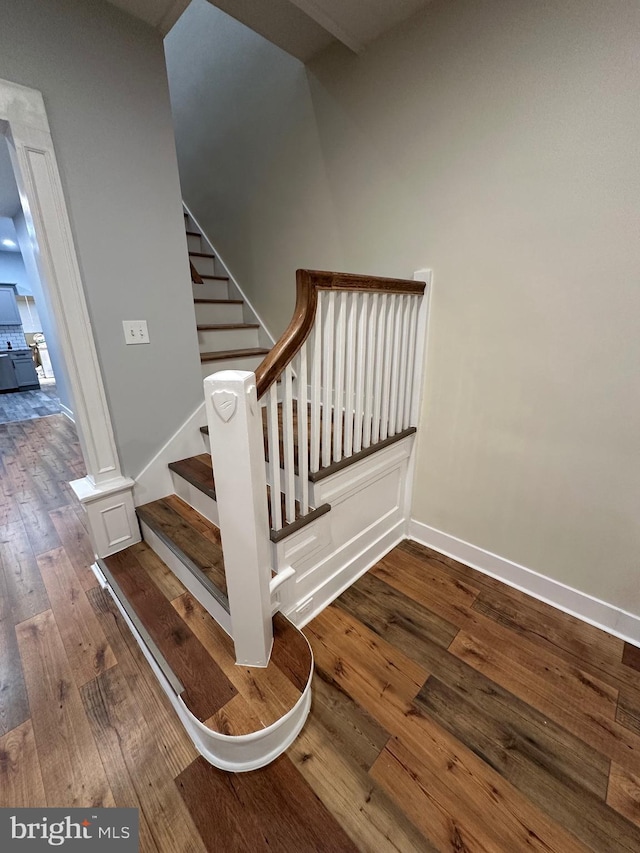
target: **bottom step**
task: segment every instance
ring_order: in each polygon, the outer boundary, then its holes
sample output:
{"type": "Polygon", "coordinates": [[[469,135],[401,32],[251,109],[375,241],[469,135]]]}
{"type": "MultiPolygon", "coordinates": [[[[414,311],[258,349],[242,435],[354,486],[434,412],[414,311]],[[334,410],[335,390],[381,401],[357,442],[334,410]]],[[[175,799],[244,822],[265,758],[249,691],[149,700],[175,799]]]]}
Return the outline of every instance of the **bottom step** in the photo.
{"type": "Polygon", "coordinates": [[[274,644],[270,662],[265,669],[236,666],[232,641],[201,605],[179,582],[145,543],[139,544],[99,561],[94,569],[103,586],[109,590],[199,752],[214,766],[233,772],[252,770],[270,763],[290,745],[304,724],[310,708],[313,660],[310,648],[303,634],[279,613],[274,618],[274,644]]]}

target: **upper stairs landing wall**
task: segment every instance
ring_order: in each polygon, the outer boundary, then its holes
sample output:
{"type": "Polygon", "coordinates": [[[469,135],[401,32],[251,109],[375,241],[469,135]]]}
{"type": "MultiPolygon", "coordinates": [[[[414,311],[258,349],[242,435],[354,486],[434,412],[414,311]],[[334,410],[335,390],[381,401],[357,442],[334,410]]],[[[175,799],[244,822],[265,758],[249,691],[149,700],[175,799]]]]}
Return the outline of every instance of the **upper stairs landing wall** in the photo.
{"type": "MultiPolygon", "coordinates": [[[[331,193],[325,178],[322,156],[305,67],[300,62],[204,0],[195,0],[164,40],[183,198],[270,332],[277,338],[291,319],[295,300],[293,278],[296,268],[346,269],[337,228],[327,231],[326,223],[331,221],[331,193]],[[322,250],[319,255],[317,233],[322,233],[322,250]]],[[[377,272],[370,264],[365,269],[377,272]]]]}

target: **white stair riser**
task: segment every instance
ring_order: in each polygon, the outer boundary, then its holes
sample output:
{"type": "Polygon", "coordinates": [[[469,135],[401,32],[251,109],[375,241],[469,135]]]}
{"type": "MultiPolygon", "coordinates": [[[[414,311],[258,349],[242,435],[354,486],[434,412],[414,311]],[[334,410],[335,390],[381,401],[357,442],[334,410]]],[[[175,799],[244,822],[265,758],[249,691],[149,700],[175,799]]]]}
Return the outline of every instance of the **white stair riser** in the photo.
{"type": "Polygon", "coordinates": [[[243,315],[242,304],[226,303],[195,303],[195,313],[197,325],[235,323],[243,323],[243,315]]]}
{"type": "Polygon", "coordinates": [[[251,356],[253,357],[236,358],[207,362],[202,364],[202,379],[217,372],[228,370],[241,370],[254,372],[263,359],[263,356],[251,356]]]}
{"type": "Polygon", "coordinates": [[[231,635],[231,626],[230,615],[225,609],[182,562],[179,558],[156,534],[146,523],[142,522],[141,527],[144,540],[187,589],[200,603],[227,634],[231,635]]]}
{"type": "Polygon", "coordinates": [[[210,497],[187,481],[172,470],[171,475],[175,492],[178,496],[204,517],[217,526],[219,526],[218,510],[216,502],[210,497]]]}
{"type": "Polygon", "coordinates": [[[202,284],[192,283],[192,289],[194,298],[223,299],[229,298],[228,285],[228,281],[213,281],[205,280],[202,284]]]}
{"type": "Polygon", "coordinates": [[[213,257],[199,257],[191,256],[190,259],[197,272],[203,275],[216,275],[213,257]]]}
{"type": "Polygon", "coordinates": [[[189,251],[198,252],[202,252],[202,241],[200,236],[195,236],[187,233],[187,243],[189,251]]]}
{"type": "Polygon", "coordinates": [[[250,329],[234,329],[198,331],[198,343],[201,352],[206,352],[254,347],[258,347],[258,329],[248,328],[250,329]]]}

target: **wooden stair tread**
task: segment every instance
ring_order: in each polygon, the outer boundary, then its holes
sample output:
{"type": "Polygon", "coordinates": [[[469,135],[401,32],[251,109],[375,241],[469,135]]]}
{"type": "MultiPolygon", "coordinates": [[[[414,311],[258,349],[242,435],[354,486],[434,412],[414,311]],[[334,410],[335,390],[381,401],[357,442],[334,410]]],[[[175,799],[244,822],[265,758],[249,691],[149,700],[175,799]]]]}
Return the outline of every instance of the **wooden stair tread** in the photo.
{"type": "Polygon", "coordinates": [[[200,331],[233,330],[254,329],[260,328],[259,324],[241,323],[229,323],[225,324],[209,324],[197,325],[197,330],[200,331]]]}
{"type": "Polygon", "coordinates": [[[244,300],[234,299],[220,299],[197,297],[193,299],[195,304],[235,304],[242,305],[244,300]]]}
{"type": "Polygon", "coordinates": [[[225,281],[229,282],[229,276],[212,275],[200,274],[200,278],[208,280],[225,281]]]}
{"type": "Polygon", "coordinates": [[[216,501],[215,484],[213,474],[211,458],[210,454],[202,454],[170,463],[168,467],[177,474],[216,501]]]}
{"type": "Polygon", "coordinates": [[[201,353],[200,358],[201,362],[215,361],[236,358],[240,358],[264,355],[268,354],[270,350],[265,348],[255,347],[257,348],[249,348],[229,350],[201,353]]]}
{"type": "Polygon", "coordinates": [[[214,260],[215,256],[214,254],[201,252],[189,251],[189,256],[192,257],[210,258],[214,260]]]}
{"type": "Polygon", "coordinates": [[[185,233],[189,236],[202,236],[199,232],[187,229],[185,233]]]}
{"type": "Polygon", "coordinates": [[[188,561],[207,577],[222,594],[225,600],[227,589],[219,528],[200,514],[177,496],[172,495],[141,506],[136,509],[139,518],[161,537],[180,559],[188,561]]]}
{"type": "Polygon", "coordinates": [[[193,714],[202,722],[207,721],[238,694],[236,689],[185,622],[181,618],[132,550],[127,549],[102,560],[133,608],[138,618],[162,654],[172,671],[184,687],[181,697],[193,714]]]}
{"type": "Polygon", "coordinates": [[[274,642],[270,662],[266,668],[236,666],[233,641],[187,590],[170,600],[161,581],[169,570],[145,542],[102,560],[120,587],[142,626],[152,639],[184,689],[180,694],[187,707],[210,729],[229,735],[243,735],[258,731],[278,721],[296,704],[309,679],[312,663],[310,649],[302,633],[278,612],[273,619],[274,642]]]}

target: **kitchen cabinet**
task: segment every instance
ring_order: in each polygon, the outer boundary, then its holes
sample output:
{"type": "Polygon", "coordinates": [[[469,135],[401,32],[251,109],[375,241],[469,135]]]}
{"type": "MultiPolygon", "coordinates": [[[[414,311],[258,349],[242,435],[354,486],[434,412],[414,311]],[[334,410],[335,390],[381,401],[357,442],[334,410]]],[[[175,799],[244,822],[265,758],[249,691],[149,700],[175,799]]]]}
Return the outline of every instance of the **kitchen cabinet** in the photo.
{"type": "Polygon", "coordinates": [[[19,391],[36,389],[40,387],[37,374],[30,350],[19,350],[0,353],[0,391],[19,391]]]}
{"type": "Polygon", "coordinates": [[[17,388],[17,382],[13,365],[13,361],[8,353],[0,353],[0,392],[16,390],[17,388]]]}
{"type": "Polygon", "coordinates": [[[12,351],[11,358],[13,363],[17,384],[19,390],[25,390],[39,388],[39,382],[32,357],[31,350],[25,351],[12,351]]]}
{"type": "Polygon", "coordinates": [[[16,286],[12,284],[0,284],[0,325],[15,325],[20,326],[22,325],[16,298],[16,286]]]}

